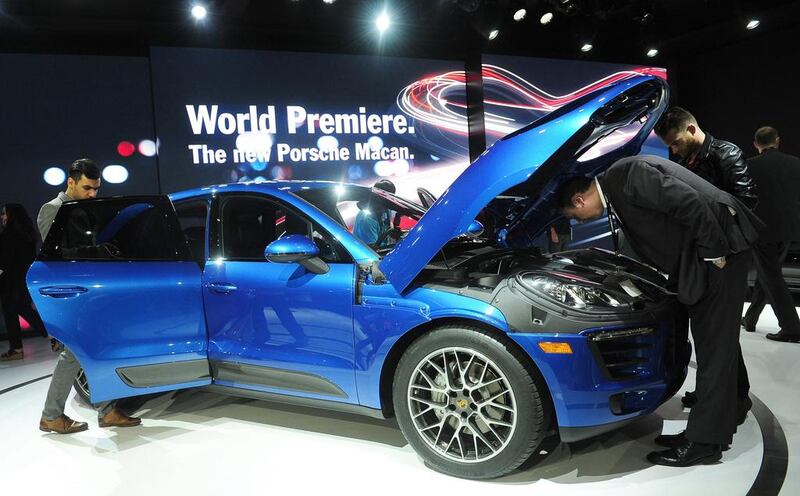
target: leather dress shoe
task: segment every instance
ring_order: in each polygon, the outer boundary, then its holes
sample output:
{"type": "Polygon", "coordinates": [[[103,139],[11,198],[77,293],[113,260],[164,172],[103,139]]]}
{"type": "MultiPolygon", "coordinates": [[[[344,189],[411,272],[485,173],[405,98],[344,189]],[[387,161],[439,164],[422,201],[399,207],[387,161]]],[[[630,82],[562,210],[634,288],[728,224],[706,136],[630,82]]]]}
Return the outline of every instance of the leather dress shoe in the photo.
{"type": "Polygon", "coordinates": [[[141,424],[141,418],[127,416],[118,409],[114,408],[105,415],[99,418],[98,423],[100,427],[129,427],[136,426],[141,424]]]}
{"type": "Polygon", "coordinates": [[[52,421],[45,418],[40,418],[39,430],[46,432],[54,432],[60,434],[69,434],[84,431],[88,429],[88,424],[85,422],[79,422],[74,420],[63,414],[52,421]]]}
{"type": "Polygon", "coordinates": [[[652,452],[647,455],[647,459],[652,463],[658,465],[681,467],[686,467],[701,464],[709,464],[714,463],[720,460],[722,456],[721,446],[717,444],[696,443],[685,439],[681,444],[666,450],[652,452]]]}
{"type": "Polygon", "coordinates": [[[741,325],[745,330],[747,332],[755,332],[755,325],[751,325],[746,319],[747,318],[742,318],[741,325]]]}
{"type": "Polygon", "coordinates": [[[682,405],[687,408],[692,408],[697,402],[697,397],[695,392],[687,392],[681,400],[682,405]]]}
{"type": "MultiPolygon", "coordinates": [[[[685,431],[682,431],[681,433],[669,435],[665,434],[660,435],[655,438],[654,442],[658,445],[669,448],[674,448],[683,444],[688,441],[685,437],[685,431]]],[[[727,451],[730,449],[730,445],[726,444],[721,446],[721,451],[727,451]]]]}
{"type": "Polygon", "coordinates": [[[783,331],[779,331],[781,332],[767,334],[765,338],[775,341],[796,343],[800,342],[800,333],[790,333],[783,331]]]}

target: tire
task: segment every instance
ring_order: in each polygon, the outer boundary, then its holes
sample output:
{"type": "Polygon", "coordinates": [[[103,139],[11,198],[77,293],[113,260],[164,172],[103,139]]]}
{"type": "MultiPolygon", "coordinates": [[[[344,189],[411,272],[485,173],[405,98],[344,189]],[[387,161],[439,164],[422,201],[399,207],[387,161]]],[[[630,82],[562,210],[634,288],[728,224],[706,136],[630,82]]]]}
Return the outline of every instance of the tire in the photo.
{"type": "Polygon", "coordinates": [[[551,415],[543,396],[547,392],[538,375],[531,373],[525,364],[529,359],[490,333],[477,327],[447,325],[430,331],[411,344],[398,363],[393,384],[393,402],[399,426],[408,441],[429,467],[446,474],[469,479],[488,479],[498,477],[513,471],[531,457],[546,436],[551,415]]]}
{"type": "Polygon", "coordinates": [[[83,369],[80,369],[77,374],[75,379],[73,383],[73,389],[76,391],[77,395],[82,402],[87,405],[91,405],[89,383],[85,376],[83,369]]]}

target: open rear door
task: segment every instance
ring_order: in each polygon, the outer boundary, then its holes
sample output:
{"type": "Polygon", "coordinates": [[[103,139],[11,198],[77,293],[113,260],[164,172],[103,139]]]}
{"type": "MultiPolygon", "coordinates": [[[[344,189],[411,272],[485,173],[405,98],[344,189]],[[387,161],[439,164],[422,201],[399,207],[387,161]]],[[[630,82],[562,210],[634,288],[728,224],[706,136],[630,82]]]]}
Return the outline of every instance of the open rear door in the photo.
{"type": "Polygon", "coordinates": [[[61,207],[37,260],[28,272],[28,287],[48,331],[74,353],[83,368],[90,386],[91,402],[209,384],[210,376],[207,355],[207,339],[201,287],[201,269],[192,259],[170,200],[164,196],[146,196],[102,199],[68,202],[61,207]]]}

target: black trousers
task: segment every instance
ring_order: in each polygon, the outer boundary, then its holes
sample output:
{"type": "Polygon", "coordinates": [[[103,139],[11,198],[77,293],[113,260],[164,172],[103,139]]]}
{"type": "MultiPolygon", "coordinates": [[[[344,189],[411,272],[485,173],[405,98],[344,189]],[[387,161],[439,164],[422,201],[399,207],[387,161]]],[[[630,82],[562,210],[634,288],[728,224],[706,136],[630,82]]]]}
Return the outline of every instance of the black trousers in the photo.
{"type": "Polygon", "coordinates": [[[31,326],[34,331],[41,335],[46,335],[45,327],[38,313],[33,307],[31,298],[26,287],[20,287],[18,285],[0,292],[0,302],[2,305],[4,320],[8,336],[10,349],[22,349],[23,347],[21,336],[21,330],[19,322],[19,316],[22,316],[31,326]]]}
{"type": "Polygon", "coordinates": [[[800,319],[797,314],[792,296],[783,278],[781,268],[790,248],[790,242],[770,242],[768,243],[757,243],[754,247],[753,251],[757,277],[750,306],[744,317],[748,326],[754,328],[767,302],[771,304],[776,315],[781,331],[800,334],[800,319]]]}
{"type": "Polygon", "coordinates": [[[688,308],[698,367],[696,385],[698,401],[691,410],[685,435],[691,441],[716,444],[730,444],[736,430],[738,369],[741,358],[739,339],[741,311],[745,299],[747,274],[751,255],[750,251],[728,256],[725,269],[719,269],[712,264],[708,264],[708,286],[704,298],[688,308]]]}
{"type": "MultiPolygon", "coordinates": [[[[737,342],[738,356],[737,379],[737,398],[741,400],[748,397],[750,389],[749,376],[743,357],[741,347],[737,342]]],[[[741,309],[739,313],[741,315],[741,309]]]]}

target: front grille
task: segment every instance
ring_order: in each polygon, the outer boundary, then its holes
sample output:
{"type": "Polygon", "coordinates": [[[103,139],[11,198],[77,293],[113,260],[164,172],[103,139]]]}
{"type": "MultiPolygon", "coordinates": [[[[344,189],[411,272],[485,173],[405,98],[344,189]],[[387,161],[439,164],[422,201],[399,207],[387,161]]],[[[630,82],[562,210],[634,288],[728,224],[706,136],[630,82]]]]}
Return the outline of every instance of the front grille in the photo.
{"type": "Polygon", "coordinates": [[[636,377],[651,372],[652,366],[652,350],[655,344],[655,327],[639,327],[638,328],[601,331],[590,334],[588,339],[600,367],[608,378],[616,380],[622,380],[636,377]]]}

